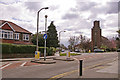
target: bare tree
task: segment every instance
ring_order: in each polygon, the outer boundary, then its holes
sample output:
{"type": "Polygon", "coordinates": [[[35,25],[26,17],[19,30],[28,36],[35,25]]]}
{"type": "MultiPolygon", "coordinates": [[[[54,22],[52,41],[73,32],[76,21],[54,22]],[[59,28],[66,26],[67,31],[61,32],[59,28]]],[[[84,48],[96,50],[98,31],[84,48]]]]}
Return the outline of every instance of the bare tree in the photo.
{"type": "Polygon", "coordinates": [[[65,45],[63,44],[60,45],[61,49],[67,49],[65,45]]]}
{"type": "Polygon", "coordinates": [[[89,44],[91,44],[90,39],[89,40],[86,36],[80,35],[79,37],[80,43],[79,44],[79,48],[84,49],[85,51],[89,51],[87,50],[91,49],[91,45],[89,44]]]}
{"type": "Polygon", "coordinates": [[[71,37],[70,37],[69,41],[68,39],[70,46],[71,46],[74,51],[75,49],[75,45],[78,44],[79,40],[79,37],[73,36],[71,37]]]}

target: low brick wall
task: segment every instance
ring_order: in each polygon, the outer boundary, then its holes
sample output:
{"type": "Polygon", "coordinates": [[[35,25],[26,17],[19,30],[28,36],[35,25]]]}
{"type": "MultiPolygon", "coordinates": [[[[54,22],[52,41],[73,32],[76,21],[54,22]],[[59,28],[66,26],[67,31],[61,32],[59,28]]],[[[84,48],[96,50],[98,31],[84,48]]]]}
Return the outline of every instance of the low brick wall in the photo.
{"type": "Polygon", "coordinates": [[[8,58],[29,58],[34,57],[34,54],[2,54],[2,57],[3,59],[8,58]]]}

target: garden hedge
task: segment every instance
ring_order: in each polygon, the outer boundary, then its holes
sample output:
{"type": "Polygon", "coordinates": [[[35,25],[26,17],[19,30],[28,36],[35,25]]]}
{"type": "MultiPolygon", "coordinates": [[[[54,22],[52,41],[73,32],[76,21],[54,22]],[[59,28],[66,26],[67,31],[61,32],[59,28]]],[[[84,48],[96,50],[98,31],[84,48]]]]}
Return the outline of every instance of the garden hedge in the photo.
{"type": "MultiPolygon", "coordinates": [[[[2,43],[0,44],[2,47],[2,54],[27,54],[25,53],[30,54],[31,54],[35,53],[36,49],[36,45],[22,45],[12,44],[6,43],[2,43]]],[[[47,46],[46,51],[47,49],[47,55],[49,55],[50,56],[51,54],[52,56],[55,51],[53,47],[48,48],[47,46]]],[[[44,47],[39,47],[39,50],[41,53],[42,56],[44,52],[44,47]]]]}

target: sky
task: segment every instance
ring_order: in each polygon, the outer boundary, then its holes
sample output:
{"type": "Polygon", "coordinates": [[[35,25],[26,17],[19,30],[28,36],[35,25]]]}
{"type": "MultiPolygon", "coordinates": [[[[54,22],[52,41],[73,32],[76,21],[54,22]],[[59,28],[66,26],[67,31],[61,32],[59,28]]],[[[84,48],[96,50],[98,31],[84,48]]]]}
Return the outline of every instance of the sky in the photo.
{"type": "Polygon", "coordinates": [[[112,37],[117,35],[118,25],[118,12],[119,14],[118,7],[118,2],[119,0],[78,0],[28,0],[0,0],[0,20],[5,20],[10,21],[28,30],[33,33],[33,34],[37,32],[37,13],[41,8],[45,7],[49,7],[50,8],[46,10],[42,10],[39,14],[39,31],[44,31],[45,29],[45,15],[48,15],[47,22],[47,26],[49,26],[52,20],[53,22],[54,20],[54,25],[55,25],[58,32],[58,33],[61,31],[67,31],[65,32],[61,32],[60,42],[66,46],[70,45],[69,44],[68,41],[71,36],[78,36],[82,34],[82,35],[86,36],[91,39],[91,29],[93,26],[93,21],[97,20],[100,21],[100,27],[102,30],[102,36],[108,37],[112,37]]]}

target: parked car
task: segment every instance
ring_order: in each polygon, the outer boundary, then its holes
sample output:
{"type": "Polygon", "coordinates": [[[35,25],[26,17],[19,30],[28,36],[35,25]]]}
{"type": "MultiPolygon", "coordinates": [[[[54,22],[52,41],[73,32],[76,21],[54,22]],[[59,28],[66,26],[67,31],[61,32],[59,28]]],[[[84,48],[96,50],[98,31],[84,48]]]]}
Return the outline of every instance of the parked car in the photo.
{"type": "Polygon", "coordinates": [[[80,52],[80,51],[76,49],[75,52],[80,52]]]}
{"type": "Polygon", "coordinates": [[[94,52],[105,52],[103,50],[99,49],[94,49],[94,52]]]}
{"type": "Polygon", "coordinates": [[[66,50],[63,49],[60,51],[64,52],[66,50]]]}
{"type": "Polygon", "coordinates": [[[120,48],[116,50],[118,51],[116,52],[120,52],[120,48]]]}

